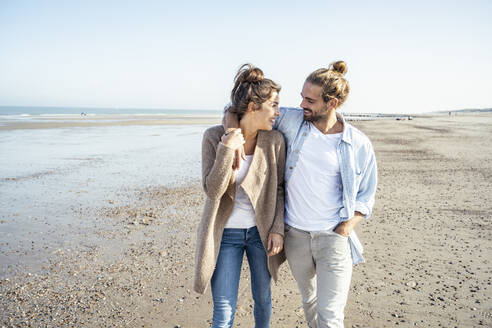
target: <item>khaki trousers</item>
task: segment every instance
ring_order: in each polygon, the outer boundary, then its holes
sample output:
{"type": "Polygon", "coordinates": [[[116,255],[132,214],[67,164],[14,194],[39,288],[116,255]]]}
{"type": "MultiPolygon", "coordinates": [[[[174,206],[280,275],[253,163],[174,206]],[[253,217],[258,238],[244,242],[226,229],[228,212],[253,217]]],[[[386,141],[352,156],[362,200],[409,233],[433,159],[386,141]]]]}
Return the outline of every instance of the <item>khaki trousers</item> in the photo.
{"type": "Polygon", "coordinates": [[[344,308],[346,304],[352,275],[352,260],[348,238],[338,234],[330,230],[324,231],[308,232],[286,225],[284,248],[289,265],[300,290],[306,320],[310,328],[344,328],[344,308]]]}

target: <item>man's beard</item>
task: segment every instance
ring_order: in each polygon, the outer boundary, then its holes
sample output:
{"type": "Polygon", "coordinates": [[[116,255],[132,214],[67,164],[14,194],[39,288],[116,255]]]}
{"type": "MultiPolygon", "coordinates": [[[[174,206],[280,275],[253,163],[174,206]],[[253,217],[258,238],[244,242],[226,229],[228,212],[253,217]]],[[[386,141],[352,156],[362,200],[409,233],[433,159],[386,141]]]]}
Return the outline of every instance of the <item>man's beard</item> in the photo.
{"type": "Polygon", "coordinates": [[[308,111],[312,114],[308,117],[307,118],[305,114],[304,116],[304,120],[308,122],[315,122],[320,120],[325,119],[329,116],[328,115],[327,113],[318,113],[314,114],[313,111],[307,109],[303,109],[308,111]]]}

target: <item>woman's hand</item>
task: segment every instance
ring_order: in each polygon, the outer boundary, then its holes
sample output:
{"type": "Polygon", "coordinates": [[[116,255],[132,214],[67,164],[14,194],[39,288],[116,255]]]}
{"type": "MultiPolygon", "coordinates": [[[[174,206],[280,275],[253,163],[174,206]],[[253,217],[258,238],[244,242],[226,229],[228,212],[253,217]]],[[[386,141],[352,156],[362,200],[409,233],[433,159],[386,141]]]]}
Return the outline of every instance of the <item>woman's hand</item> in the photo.
{"type": "Polygon", "coordinates": [[[235,150],[235,154],[232,168],[234,169],[232,170],[239,170],[240,168],[241,163],[241,159],[244,160],[246,160],[246,154],[245,156],[244,146],[242,146],[235,150]]]}
{"type": "Polygon", "coordinates": [[[270,233],[268,237],[267,245],[268,247],[268,256],[273,256],[281,252],[283,248],[283,236],[277,233],[270,233]]]}
{"type": "Polygon", "coordinates": [[[241,129],[237,128],[233,129],[229,129],[228,132],[223,135],[221,139],[222,144],[226,146],[235,150],[242,146],[245,142],[243,136],[241,132],[241,129]]]}
{"type": "MultiPolygon", "coordinates": [[[[223,117],[222,124],[224,127],[224,129],[228,132],[235,129],[239,127],[239,121],[236,114],[229,111],[230,107],[230,105],[228,105],[225,111],[225,113],[223,117]]],[[[244,147],[240,147],[235,150],[235,154],[233,164],[232,166],[233,170],[240,170],[241,160],[246,160],[245,151],[244,152],[244,147]]]]}

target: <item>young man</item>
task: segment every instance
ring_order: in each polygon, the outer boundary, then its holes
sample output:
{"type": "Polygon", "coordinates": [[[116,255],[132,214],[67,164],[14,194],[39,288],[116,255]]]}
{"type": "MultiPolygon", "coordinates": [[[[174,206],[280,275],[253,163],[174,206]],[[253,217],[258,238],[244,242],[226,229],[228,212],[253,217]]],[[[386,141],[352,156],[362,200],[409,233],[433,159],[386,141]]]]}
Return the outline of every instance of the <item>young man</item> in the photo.
{"type": "Polygon", "coordinates": [[[319,69],[310,74],[304,84],[301,94],[302,98],[301,109],[291,108],[280,108],[281,115],[277,118],[274,128],[282,132],[286,140],[287,150],[285,177],[285,226],[284,247],[288,262],[301,294],[306,319],[310,328],[343,327],[344,311],[349,291],[353,265],[364,261],[362,255],[362,247],[353,229],[364,218],[369,218],[373,209],[377,180],[377,167],[373,148],[368,138],[360,131],[346,122],[336,111],[345,101],[349,93],[349,85],[344,76],[347,70],[346,65],[343,61],[333,63],[328,69],[319,69]]]}

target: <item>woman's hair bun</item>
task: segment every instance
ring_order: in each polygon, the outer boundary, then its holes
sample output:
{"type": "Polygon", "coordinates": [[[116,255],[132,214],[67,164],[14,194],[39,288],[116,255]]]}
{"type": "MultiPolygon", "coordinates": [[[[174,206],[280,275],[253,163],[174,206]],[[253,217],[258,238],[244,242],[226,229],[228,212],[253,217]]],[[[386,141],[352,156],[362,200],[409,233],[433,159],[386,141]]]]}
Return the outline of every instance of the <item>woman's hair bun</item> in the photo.
{"type": "Polygon", "coordinates": [[[331,68],[332,70],[337,72],[343,75],[345,75],[346,74],[348,70],[347,65],[344,61],[336,61],[331,64],[331,68]]]}
{"type": "Polygon", "coordinates": [[[262,70],[250,64],[245,64],[243,65],[242,65],[237,74],[235,78],[235,81],[241,83],[246,82],[253,83],[262,81],[264,79],[264,75],[262,70]]]}
{"type": "Polygon", "coordinates": [[[241,120],[243,116],[250,108],[250,104],[253,104],[253,110],[260,109],[263,103],[264,103],[271,98],[274,92],[280,92],[280,86],[270,79],[265,78],[262,70],[250,64],[244,64],[239,69],[234,79],[234,86],[231,92],[231,102],[232,106],[229,112],[237,114],[238,120],[241,120]]]}

